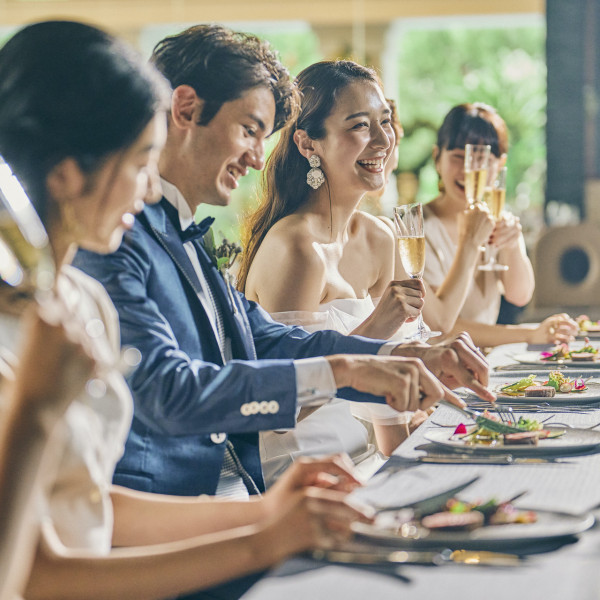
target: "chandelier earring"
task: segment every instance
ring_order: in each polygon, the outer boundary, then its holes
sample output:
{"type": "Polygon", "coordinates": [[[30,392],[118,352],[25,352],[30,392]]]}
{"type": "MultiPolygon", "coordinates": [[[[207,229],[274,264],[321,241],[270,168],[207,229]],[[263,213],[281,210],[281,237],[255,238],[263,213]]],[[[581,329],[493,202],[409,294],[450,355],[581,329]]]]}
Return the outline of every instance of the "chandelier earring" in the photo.
{"type": "Polygon", "coordinates": [[[307,174],[307,184],[315,190],[317,189],[324,183],[325,179],[323,171],[320,169],[321,163],[319,156],[313,154],[309,159],[309,164],[311,168],[307,174]]]}

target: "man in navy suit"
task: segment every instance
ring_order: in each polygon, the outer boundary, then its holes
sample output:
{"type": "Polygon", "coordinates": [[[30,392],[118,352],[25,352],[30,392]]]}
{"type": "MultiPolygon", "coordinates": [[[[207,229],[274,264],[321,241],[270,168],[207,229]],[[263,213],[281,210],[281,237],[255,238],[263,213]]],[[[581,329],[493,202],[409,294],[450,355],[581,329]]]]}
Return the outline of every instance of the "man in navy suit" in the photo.
{"type": "Polygon", "coordinates": [[[180,495],[217,494],[236,496],[252,494],[263,490],[257,431],[294,427],[298,407],[324,401],[335,395],[354,400],[386,401],[399,410],[426,408],[443,397],[461,403],[445,386],[467,385],[487,398],[487,365],[466,335],[440,348],[417,344],[397,348],[374,340],[325,331],[312,334],[273,322],[265,311],[231,288],[221,277],[200,241],[207,224],[193,225],[193,216],[199,204],[227,205],[232,191],[249,168],[263,169],[265,139],[285,124],[295,110],[297,100],[287,72],[266,44],[252,36],[234,33],[217,25],[198,26],[158,43],[152,60],[172,84],[173,92],[167,143],[159,165],[164,198],[158,204],[146,207],[116,253],[105,257],[81,251],[75,263],[103,283],[119,312],[123,344],[139,348],[143,361],[128,380],[135,400],[135,416],[123,458],[116,469],[115,482],[135,489],[180,495]],[[377,356],[396,352],[405,356],[377,356]]]}

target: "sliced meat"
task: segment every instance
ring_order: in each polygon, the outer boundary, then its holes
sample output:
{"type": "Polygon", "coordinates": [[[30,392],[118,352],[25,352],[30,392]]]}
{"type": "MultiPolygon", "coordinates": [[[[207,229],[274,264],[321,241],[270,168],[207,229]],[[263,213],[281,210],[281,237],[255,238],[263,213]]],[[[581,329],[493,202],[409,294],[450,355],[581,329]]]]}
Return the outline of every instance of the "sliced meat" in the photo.
{"type": "Polygon", "coordinates": [[[526,397],[554,397],[556,393],[555,387],[550,386],[531,386],[526,388],[524,393],[526,397]]]}
{"type": "Polygon", "coordinates": [[[471,530],[482,526],[484,522],[484,517],[482,513],[475,511],[460,513],[454,513],[445,511],[426,516],[421,520],[421,524],[428,529],[443,530],[471,530]]]}

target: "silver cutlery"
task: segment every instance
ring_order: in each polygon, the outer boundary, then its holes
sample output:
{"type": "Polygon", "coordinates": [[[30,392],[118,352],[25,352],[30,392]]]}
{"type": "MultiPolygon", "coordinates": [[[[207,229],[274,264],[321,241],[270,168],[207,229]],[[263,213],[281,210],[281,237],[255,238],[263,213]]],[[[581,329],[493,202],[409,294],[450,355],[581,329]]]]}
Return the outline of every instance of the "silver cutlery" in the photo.
{"type": "Polygon", "coordinates": [[[521,565],[523,561],[518,555],[484,551],[451,550],[433,551],[406,551],[402,550],[388,551],[381,549],[371,550],[316,550],[312,552],[312,557],[317,560],[323,560],[335,563],[346,564],[373,565],[389,565],[407,564],[440,566],[447,564],[480,565],[508,567],[521,565]]]}
{"type": "Polygon", "coordinates": [[[499,405],[493,405],[495,410],[502,420],[502,422],[495,421],[486,417],[481,413],[469,407],[459,407],[445,400],[441,400],[439,405],[444,405],[462,414],[475,421],[479,426],[498,433],[518,433],[523,431],[515,426],[515,421],[511,411],[501,411],[499,405]]]}
{"type": "Polygon", "coordinates": [[[444,454],[427,453],[429,454],[414,459],[416,463],[436,464],[470,464],[493,465],[542,464],[555,464],[561,462],[553,458],[529,457],[516,457],[511,454],[495,454],[483,455],[462,453],[444,454]]]}

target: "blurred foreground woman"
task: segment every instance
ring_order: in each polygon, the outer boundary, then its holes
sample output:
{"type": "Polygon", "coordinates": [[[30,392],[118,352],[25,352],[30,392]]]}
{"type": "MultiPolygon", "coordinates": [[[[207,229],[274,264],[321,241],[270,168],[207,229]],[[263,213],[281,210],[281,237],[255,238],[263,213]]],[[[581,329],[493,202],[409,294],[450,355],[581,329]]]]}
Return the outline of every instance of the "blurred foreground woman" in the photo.
{"type": "Polygon", "coordinates": [[[239,576],[264,569],[292,553],[314,547],[329,546],[349,534],[350,523],[363,515],[345,504],[344,494],[357,483],[339,458],[297,463],[266,496],[244,503],[217,501],[211,498],[175,498],[126,490],[111,484],[114,467],[123,450],[132,415],[132,399],[120,370],[119,329],[115,309],[101,285],[69,264],[78,247],[106,254],[115,250],[145,202],[156,200],[158,185],[157,161],[165,139],[169,90],[162,78],[127,46],[94,27],[68,22],[47,22],[29,26],[17,33],[0,51],[0,153],[22,183],[47,230],[58,275],[50,299],[40,300],[40,307],[30,315],[28,330],[5,321],[0,328],[1,344],[13,346],[15,329],[26,338],[11,382],[4,390],[12,430],[2,432],[0,451],[0,574],[10,573],[11,578],[0,578],[1,600],[22,592],[39,529],[41,534],[25,596],[29,598],[165,598],[202,589],[239,576]],[[43,455],[41,484],[37,465],[43,455]]]}

